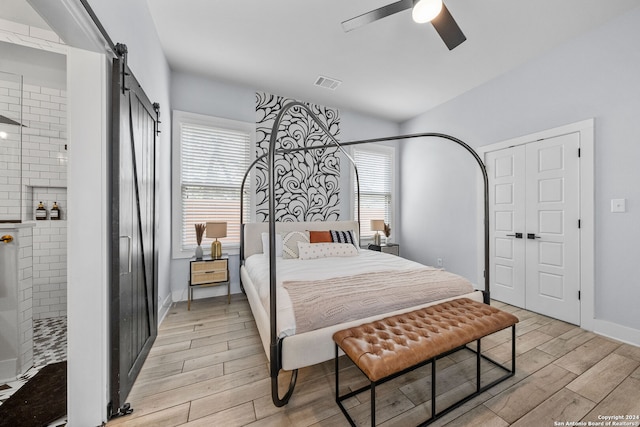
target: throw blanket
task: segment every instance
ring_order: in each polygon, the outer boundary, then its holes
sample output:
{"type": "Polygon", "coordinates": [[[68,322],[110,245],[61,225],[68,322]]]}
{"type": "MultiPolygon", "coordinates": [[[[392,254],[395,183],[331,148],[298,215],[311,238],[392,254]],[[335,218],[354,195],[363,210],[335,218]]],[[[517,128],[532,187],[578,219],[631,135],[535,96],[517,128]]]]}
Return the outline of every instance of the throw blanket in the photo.
{"type": "Polygon", "coordinates": [[[428,268],[411,270],[368,273],[317,281],[285,281],[282,285],[288,292],[293,305],[296,324],[296,333],[301,333],[371,316],[386,313],[472,292],[473,288],[469,281],[454,273],[428,268]]]}

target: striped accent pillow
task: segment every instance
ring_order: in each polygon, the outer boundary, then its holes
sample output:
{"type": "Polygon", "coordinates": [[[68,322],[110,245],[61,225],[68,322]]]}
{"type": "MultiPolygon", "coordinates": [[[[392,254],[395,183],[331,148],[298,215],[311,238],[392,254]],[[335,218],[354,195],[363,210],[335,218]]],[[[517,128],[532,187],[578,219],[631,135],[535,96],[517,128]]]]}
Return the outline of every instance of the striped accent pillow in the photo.
{"type": "Polygon", "coordinates": [[[332,242],[337,243],[352,243],[357,249],[357,244],[354,238],[352,231],[344,231],[330,230],[332,242]]]}

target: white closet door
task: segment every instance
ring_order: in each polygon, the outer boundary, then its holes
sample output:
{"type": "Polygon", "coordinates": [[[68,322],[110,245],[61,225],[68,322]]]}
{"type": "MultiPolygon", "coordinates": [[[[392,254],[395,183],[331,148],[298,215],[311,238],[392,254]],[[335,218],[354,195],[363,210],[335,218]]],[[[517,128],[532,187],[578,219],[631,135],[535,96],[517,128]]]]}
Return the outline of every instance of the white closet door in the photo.
{"type": "Polygon", "coordinates": [[[578,294],[580,287],[580,233],[578,223],[580,217],[579,212],[579,134],[575,133],[531,143],[526,145],[526,238],[526,308],[571,323],[580,324],[580,306],[578,294]]]}
{"type": "Polygon", "coordinates": [[[580,201],[579,162],[578,151],[580,144],[578,132],[515,146],[485,154],[485,160],[490,182],[490,258],[491,298],[575,324],[580,324],[580,305],[578,292],[580,288],[580,231],[578,226],[580,201]]]}
{"type": "Polygon", "coordinates": [[[491,262],[490,266],[491,294],[492,298],[520,307],[525,307],[525,240],[523,236],[525,229],[525,146],[519,146],[503,150],[487,153],[485,161],[490,179],[490,230],[491,262]]]}

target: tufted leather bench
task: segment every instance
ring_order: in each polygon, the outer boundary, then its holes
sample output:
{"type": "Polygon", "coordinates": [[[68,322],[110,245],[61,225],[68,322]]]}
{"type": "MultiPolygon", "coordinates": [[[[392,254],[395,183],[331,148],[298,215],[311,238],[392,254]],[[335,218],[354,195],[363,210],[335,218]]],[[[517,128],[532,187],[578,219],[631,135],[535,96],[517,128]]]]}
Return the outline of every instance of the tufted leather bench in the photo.
{"type": "Polygon", "coordinates": [[[342,404],[344,400],[366,390],[371,390],[371,411],[372,425],[375,425],[375,386],[428,363],[432,363],[432,408],[431,417],[422,425],[426,425],[492,386],[512,376],[515,371],[515,325],[518,321],[517,317],[493,307],[467,298],[461,298],[343,330],[336,332],[333,336],[336,346],[336,401],[351,424],[355,424],[342,404]],[[476,392],[437,414],[435,409],[436,395],[435,367],[437,359],[464,348],[476,353],[477,361],[477,383],[476,392]],[[512,326],[512,365],[510,370],[481,354],[481,338],[484,337],[512,326]],[[338,358],[338,348],[342,349],[348,357],[369,379],[369,385],[342,396],[339,395],[338,358]],[[482,388],[480,379],[480,361],[481,357],[506,371],[508,374],[482,388]],[[474,341],[478,342],[475,350],[465,346],[474,341]]]}

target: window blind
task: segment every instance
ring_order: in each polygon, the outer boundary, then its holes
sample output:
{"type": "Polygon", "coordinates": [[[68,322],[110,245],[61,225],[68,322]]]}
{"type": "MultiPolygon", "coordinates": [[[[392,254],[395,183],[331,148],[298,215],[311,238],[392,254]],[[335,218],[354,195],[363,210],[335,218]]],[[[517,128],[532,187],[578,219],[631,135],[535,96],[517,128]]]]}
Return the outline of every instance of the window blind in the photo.
{"type": "MultiPolygon", "coordinates": [[[[227,221],[227,237],[219,240],[225,245],[236,246],[240,243],[240,188],[243,176],[250,163],[250,135],[244,131],[184,123],[180,123],[181,152],[182,241],[181,245],[182,249],[189,249],[196,246],[195,224],[213,221],[227,221]]],[[[246,190],[243,195],[245,208],[244,222],[249,222],[249,194],[246,190]]]]}
{"type": "MultiPolygon", "coordinates": [[[[358,169],[360,184],[360,206],[361,234],[363,238],[371,238],[376,233],[370,229],[370,219],[384,219],[385,223],[392,224],[392,167],[393,153],[392,149],[378,149],[354,148],[353,155],[358,169]]],[[[357,189],[354,178],[354,218],[357,218],[357,201],[355,194],[357,189]]]]}

